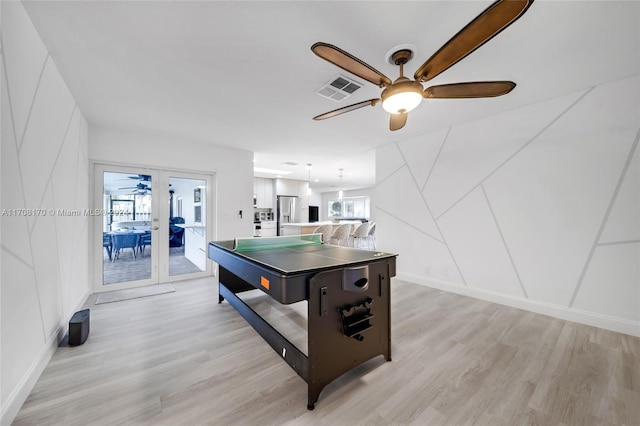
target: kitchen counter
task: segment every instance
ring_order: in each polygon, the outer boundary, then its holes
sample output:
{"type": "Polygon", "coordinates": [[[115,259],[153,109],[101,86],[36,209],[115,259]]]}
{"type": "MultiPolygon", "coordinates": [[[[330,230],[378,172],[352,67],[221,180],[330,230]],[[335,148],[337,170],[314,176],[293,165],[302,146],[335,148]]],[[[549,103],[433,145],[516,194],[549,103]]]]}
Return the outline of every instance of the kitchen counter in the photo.
{"type": "Polygon", "coordinates": [[[199,224],[176,224],[175,226],[185,229],[184,238],[184,247],[185,249],[184,256],[201,270],[206,270],[206,259],[207,261],[206,250],[207,243],[206,234],[206,226],[199,224]]]}
{"type": "Polygon", "coordinates": [[[288,235],[296,235],[311,234],[316,228],[323,223],[315,222],[317,223],[285,223],[281,225],[282,230],[281,235],[287,236],[288,235]]]}

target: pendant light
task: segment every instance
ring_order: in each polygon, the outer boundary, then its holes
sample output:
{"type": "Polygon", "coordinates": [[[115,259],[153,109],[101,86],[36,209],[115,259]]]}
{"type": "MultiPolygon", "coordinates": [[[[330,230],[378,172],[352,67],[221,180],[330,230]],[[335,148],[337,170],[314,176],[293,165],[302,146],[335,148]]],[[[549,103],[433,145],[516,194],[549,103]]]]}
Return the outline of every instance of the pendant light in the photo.
{"type": "Polygon", "coordinates": [[[343,198],[342,182],[343,172],[343,168],[339,169],[339,173],[340,183],[339,188],[338,197],[341,201],[343,198]]]}
{"type": "Polygon", "coordinates": [[[307,163],[308,171],[308,184],[307,195],[311,195],[312,194],[311,185],[311,168],[312,164],[311,163],[307,163]]]}

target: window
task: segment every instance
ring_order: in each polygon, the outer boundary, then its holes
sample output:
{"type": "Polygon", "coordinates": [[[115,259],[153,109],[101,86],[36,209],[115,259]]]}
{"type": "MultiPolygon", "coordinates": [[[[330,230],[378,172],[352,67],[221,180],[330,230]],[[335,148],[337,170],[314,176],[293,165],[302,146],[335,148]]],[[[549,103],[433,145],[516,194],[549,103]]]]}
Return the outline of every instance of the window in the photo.
{"type": "Polygon", "coordinates": [[[328,200],[328,218],[369,218],[370,214],[370,206],[369,197],[356,197],[352,198],[345,198],[341,200],[328,200]]]}
{"type": "Polygon", "coordinates": [[[147,194],[122,194],[118,195],[105,195],[104,202],[104,209],[109,212],[107,224],[125,221],[146,221],[150,220],[151,202],[151,195],[147,194]]]}

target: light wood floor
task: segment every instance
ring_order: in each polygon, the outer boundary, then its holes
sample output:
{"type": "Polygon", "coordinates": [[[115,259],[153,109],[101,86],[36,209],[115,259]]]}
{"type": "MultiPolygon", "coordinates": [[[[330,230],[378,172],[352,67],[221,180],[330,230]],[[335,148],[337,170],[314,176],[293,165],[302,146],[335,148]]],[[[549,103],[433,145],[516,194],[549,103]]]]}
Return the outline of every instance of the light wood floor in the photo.
{"type": "MultiPolygon", "coordinates": [[[[392,283],[392,363],[379,357],[347,373],[324,389],[314,411],[306,410],[306,385],[227,303],[217,305],[217,287],[212,278],[174,284],[176,293],[101,305],[86,304],[91,308],[91,333],[84,346],[58,349],[13,424],[99,425],[124,424],[158,425],[229,424],[251,425],[467,425],[640,425],[640,339],[398,281],[392,283]]],[[[290,310],[264,296],[250,298],[263,314],[280,323],[288,322],[286,333],[304,334],[304,307],[295,306],[290,310]]]]}
{"type": "MultiPolygon", "coordinates": [[[[103,249],[103,280],[104,284],[112,284],[151,278],[151,250],[148,246],[143,255],[139,252],[135,258],[131,249],[122,250],[117,260],[113,263],[109,258],[107,252],[103,249]]],[[[185,257],[185,247],[169,247],[169,275],[171,276],[201,272],[201,269],[185,257]]]]}

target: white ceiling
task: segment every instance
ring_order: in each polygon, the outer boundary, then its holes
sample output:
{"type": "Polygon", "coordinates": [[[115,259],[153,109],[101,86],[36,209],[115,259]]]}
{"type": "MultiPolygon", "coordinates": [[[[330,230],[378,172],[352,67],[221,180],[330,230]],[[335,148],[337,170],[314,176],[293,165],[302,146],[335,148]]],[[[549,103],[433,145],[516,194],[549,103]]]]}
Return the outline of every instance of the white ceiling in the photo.
{"type": "Polygon", "coordinates": [[[325,121],[312,121],[314,115],[379,96],[381,90],[369,83],[346,101],[337,104],[314,93],[341,70],[311,53],[310,46],[318,41],[334,44],[372,65],[394,80],[398,69],[385,61],[385,53],[396,45],[408,43],[416,46],[415,58],[405,67],[408,75],[458,31],[493,2],[483,1],[364,1],[350,2],[328,1],[231,1],[103,1],[95,2],[27,1],[24,5],[85,116],[93,124],[157,131],[255,152],[256,166],[293,170],[289,178],[307,179],[306,163],[312,163],[312,178],[321,180],[314,187],[338,186],[338,168],[344,168],[344,188],[374,185],[374,147],[409,139],[435,130],[565,94],[640,72],[640,2],[590,1],[536,1],[521,19],[468,57],[434,79],[426,85],[479,80],[513,80],[519,85],[509,94],[500,98],[465,100],[427,100],[410,114],[406,127],[396,132],[388,131],[388,116],[380,106],[363,108],[325,121]],[[298,166],[281,166],[284,161],[297,162],[298,166]]]}

